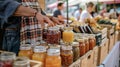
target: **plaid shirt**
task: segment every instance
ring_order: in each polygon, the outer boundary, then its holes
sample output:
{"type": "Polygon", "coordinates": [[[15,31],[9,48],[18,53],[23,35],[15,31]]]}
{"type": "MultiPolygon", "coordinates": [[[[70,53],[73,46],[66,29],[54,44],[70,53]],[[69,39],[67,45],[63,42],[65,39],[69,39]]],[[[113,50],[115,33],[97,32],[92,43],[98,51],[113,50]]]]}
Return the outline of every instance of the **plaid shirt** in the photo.
{"type": "MultiPolygon", "coordinates": [[[[28,43],[33,44],[41,40],[42,38],[42,34],[41,25],[39,21],[38,23],[35,17],[22,17],[21,27],[20,34],[20,38],[21,42],[19,43],[23,44],[28,43]]],[[[33,8],[34,9],[38,9],[36,10],[40,11],[39,5],[37,1],[38,0],[32,0],[34,1],[29,0],[31,1],[27,0],[22,0],[22,5],[33,8]]]]}

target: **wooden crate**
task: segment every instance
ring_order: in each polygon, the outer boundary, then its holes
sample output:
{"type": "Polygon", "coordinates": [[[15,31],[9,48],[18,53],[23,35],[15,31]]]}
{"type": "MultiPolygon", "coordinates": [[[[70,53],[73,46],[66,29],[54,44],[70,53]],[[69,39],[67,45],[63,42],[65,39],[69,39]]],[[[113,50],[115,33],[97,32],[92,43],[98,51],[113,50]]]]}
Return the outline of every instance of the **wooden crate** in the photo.
{"type": "Polygon", "coordinates": [[[78,60],[71,64],[69,67],[80,67],[80,59],[78,59],[78,60]]]}
{"type": "Polygon", "coordinates": [[[103,28],[101,31],[102,35],[102,39],[106,38],[107,36],[107,28],[103,28]]]}
{"type": "Polygon", "coordinates": [[[93,53],[93,67],[96,67],[97,66],[98,56],[98,46],[96,46],[95,48],[94,46],[93,53]]]}
{"type": "Polygon", "coordinates": [[[93,55],[93,50],[92,50],[87,53],[82,57],[81,57],[80,61],[81,59],[80,66],[81,67],[93,67],[94,64],[92,63],[94,63],[93,58],[94,58],[93,55]]]}
{"type": "Polygon", "coordinates": [[[108,53],[111,51],[114,45],[114,41],[115,35],[113,33],[109,38],[108,50],[108,53]]]}
{"type": "Polygon", "coordinates": [[[105,39],[104,42],[103,41],[99,47],[98,45],[98,59],[97,66],[99,66],[103,61],[107,55],[108,53],[108,39],[105,39]]]}
{"type": "Polygon", "coordinates": [[[119,33],[117,30],[115,33],[115,38],[114,36],[115,40],[114,38],[114,44],[118,41],[119,33]]]}

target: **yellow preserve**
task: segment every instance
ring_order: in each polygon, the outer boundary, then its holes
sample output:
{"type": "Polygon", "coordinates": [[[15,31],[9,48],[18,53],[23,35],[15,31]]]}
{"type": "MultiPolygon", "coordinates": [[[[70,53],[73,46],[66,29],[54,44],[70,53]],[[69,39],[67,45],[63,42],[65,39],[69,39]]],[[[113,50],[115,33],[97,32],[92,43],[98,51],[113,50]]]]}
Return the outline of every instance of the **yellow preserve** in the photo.
{"type": "Polygon", "coordinates": [[[34,49],[34,53],[32,57],[32,60],[34,60],[42,62],[43,66],[44,67],[46,55],[46,47],[44,46],[36,46],[34,49]]]}
{"type": "Polygon", "coordinates": [[[26,45],[21,45],[20,47],[20,51],[18,55],[18,56],[23,57],[28,57],[30,60],[32,58],[33,52],[31,46],[28,44],[24,44],[26,45]]]}
{"type": "Polygon", "coordinates": [[[70,27],[66,28],[66,29],[63,33],[63,41],[66,43],[72,43],[74,39],[74,34],[72,30],[72,27],[70,27]]]}
{"type": "Polygon", "coordinates": [[[60,50],[58,49],[49,49],[47,55],[45,63],[46,61],[45,66],[46,67],[61,67],[61,63],[60,50]]]}

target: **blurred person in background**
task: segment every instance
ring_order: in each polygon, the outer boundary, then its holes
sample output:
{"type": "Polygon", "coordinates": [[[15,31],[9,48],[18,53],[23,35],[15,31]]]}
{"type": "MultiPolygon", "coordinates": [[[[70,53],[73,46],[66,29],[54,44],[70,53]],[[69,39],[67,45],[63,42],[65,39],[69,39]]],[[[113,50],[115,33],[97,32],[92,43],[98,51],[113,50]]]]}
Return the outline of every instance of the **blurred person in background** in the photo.
{"type": "Polygon", "coordinates": [[[105,13],[107,13],[107,11],[106,7],[103,7],[101,11],[100,10],[100,15],[104,18],[105,17],[105,13]]]}
{"type": "Polygon", "coordinates": [[[63,13],[64,7],[64,3],[63,2],[59,2],[57,5],[57,9],[53,12],[53,16],[56,17],[61,21],[65,21],[66,18],[64,17],[63,13]]]}
{"type": "Polygon", "coordinates": [[[82,12],[82,8],[79,8],[79,10],[75,11],[74,16],[77,20],[80,20],[80,16],[82,12]]]}
{"type": "Polygon", "coordinates": [[[113,19],[117,19],[117,15],[118,11],[117,13],[117,7],[114,5],[112,9],[111,8],[109,14],[110,12],[110,18],[113,19]]]}
{"type": "Polygon", "coordinates": [[[82,11],[80,18],[79,22],[80,21],[81,22],[85,22],[85,19],[88,18],[93,18],[91,14],[91,12],[92,12],[94,8],[94,4],[91,2],[89,2],[89,4],[88,2],[86,6],[88,7],[86,9],[82,11]]]}

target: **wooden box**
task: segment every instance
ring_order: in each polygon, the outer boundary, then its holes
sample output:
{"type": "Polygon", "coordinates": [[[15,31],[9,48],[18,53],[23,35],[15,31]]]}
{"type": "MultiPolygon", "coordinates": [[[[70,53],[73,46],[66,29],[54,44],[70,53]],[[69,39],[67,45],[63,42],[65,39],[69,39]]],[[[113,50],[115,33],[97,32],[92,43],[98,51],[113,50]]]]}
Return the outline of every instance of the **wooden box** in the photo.
{"type": "Polygon", "coordinates": [[[80,59],[78,59],[78,60],[71,64],[69,67],[80,67],[80,59]]]}
{"type": "Polygon", "coordinates": [[[101,31],[102,35],[102,39],[106,38],[107,36],[107,28],[103,28],[101,31]]]}
{"type": "Polygon", "coordinates": [[[106,39],[100,44],[102,45],[98,46],[98,59],[97,66],[99,66],[103,61],[107,55],[108,53],[108,39],[106,39]]]}
{"type": "Polygon", "coordinates": [[[115,32],[115,36],[114,39],[115,37],[114,41],[115,43],[114,44],[118,41],[119,33],[118,31],[115,32]]]}
{"type": "Polygon", "coordinates": [[[108,50],[108,53],[111,51],[114,45],[114,41],[115,35],[113,33],[109,38],[108,50]]]}
{"type": "Polygon", "coordinates": [[[94,46],[93,53],[93,67],[96,67],[97,66],[98,56],[98,46],[96,46],[95,48],[94,46]]]}
{"type": "Polygon", "coordinates": [[[82,56],[80,60],[81,60],[80,65],[80,67],[93,67],[93,62],[94,64],[93,57],[94,59],[93,54],[93,50],[90,51],[83,56],[82,56]]]}

